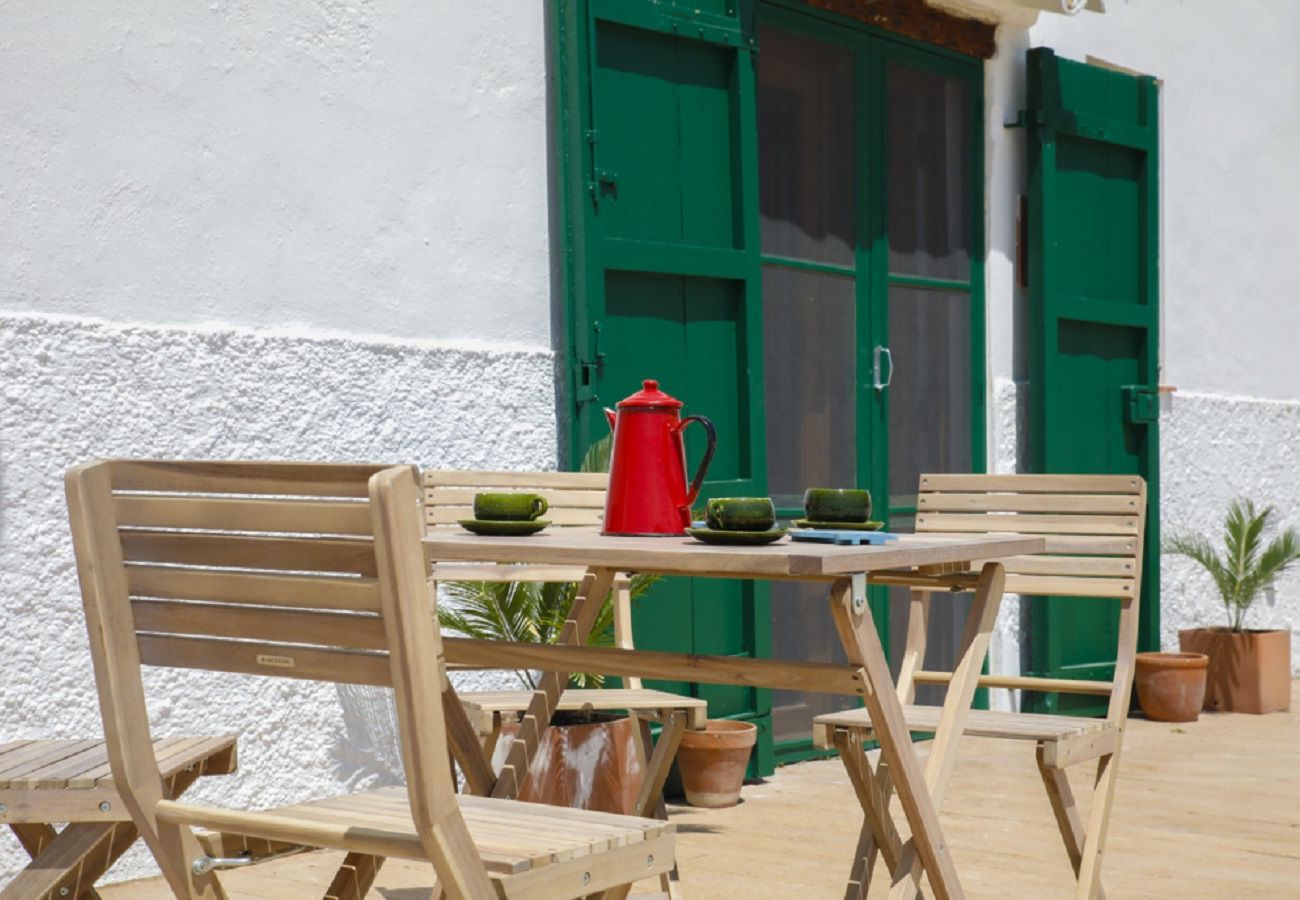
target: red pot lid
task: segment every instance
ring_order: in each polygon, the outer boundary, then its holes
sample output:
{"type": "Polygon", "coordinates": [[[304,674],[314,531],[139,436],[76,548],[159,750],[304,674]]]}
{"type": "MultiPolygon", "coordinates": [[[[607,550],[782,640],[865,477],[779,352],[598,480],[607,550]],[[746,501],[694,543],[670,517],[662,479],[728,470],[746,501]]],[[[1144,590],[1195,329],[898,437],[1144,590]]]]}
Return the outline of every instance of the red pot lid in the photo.
{"type": "Polygon", "coordinates": [[[658,380],[653,379],[643,380],[643,389],[619,402],[617,408],[647,408],[680,409],[684,403],[659,390],[658,380]]]}

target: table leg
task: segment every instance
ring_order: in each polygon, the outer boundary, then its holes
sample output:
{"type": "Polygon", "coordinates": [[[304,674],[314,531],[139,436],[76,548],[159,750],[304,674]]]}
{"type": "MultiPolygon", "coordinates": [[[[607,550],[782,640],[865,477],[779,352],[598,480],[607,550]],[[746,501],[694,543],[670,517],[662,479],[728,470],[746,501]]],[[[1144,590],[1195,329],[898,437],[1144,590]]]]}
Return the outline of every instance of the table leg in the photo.
{"type": "Polygon", "coordinates": [[[912,828],[916,849],[928,873],[936,896],[942,900],[964,897],[951,856],[944,841],[935,806],[925,786],[925,779],[908,731],[883,648],[871,617],[865,595],[855,599],[852,581],[846,578],[836,581],[831,589],[830,610],[850,663],[863,667],[866,683],[865,701],[903,809],[912,828]]]}
{"type": "MultiPolygon", "coordinates": [[[[991,561],[983,567],[966,622],[961,653],[948,688],[939,722],[936,728],[925,770],[926,786],[936,808],[940,805],[957,758],[956,750],[977,688],[979,675],[985,659],[1002,597],[1005,577],[1003,565],[991,561]]],[[[921,866],[913,839],[903,846],[894,875],[894,885],[890,895],[893,900],[899,900],[919,894],[921,866]]]]}
{"type": "MultiPolygon", "coordinates": [[[[518,733],[508,752],[507,758],[491,792],[492,797],[512,799],[518,796],[539,746],[540,738],[548,727],[571,672],[550,672],[543,675],[521,722],[518,733]]],[[[558,644],[583,644],[608,594],[614,579],[615,571],[608,569],[592,568],[586,574],[559,636],[558,644]]]]}

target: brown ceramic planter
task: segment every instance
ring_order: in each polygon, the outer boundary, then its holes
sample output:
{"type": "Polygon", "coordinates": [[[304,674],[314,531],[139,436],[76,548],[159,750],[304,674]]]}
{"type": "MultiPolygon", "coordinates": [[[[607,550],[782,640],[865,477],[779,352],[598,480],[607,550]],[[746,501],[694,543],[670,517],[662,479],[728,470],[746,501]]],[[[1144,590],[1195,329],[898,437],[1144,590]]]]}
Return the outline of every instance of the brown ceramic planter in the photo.
{"type": "Polygon", "coordinates": [[[691,806],[711,808],[731,807],[737,804],[748,761],[757,736],[756,726],[751,723],[728,720],[709,720],[704,731],[686,731],[678,751],[677,761],[687,801],[691,806]]]}
{"type": "MultiPolygon", "coordinates": [[[[615,717],[578,724],[567,723],[558,713],[540,745],[527,778],[518,795],[520,801],[622,814],[632,814],[645,774],[636,751],[635,736],[636,723],[628,717],[615,717]]],[[[506,759],[505,751],[518,729],[517,723],[504,723],[494,762],[506,759]]]]}
{"type": "Polygon", "coordinates": [[[1156,721],[1175,722],[1192,722],[1197,720],[1205,698],[1208,657],[1201,653],[1171,653],[1149,652],[1136,655],[1135,681],[1140,705],[1147,717],[1156,721]]]}
{"type": "Polygon", "coordinates": [[[1179,631],[1180,648],[1185,651],[1205,653],[1209,658],[1206,694],[1203,708],[1208,711],[1230,711],[1261,714],[1289,709],[1291,681],[1291,634],[1289,630],[1253,630],[1233,632],[1225,628],[1199,628],[1179,631]]]}

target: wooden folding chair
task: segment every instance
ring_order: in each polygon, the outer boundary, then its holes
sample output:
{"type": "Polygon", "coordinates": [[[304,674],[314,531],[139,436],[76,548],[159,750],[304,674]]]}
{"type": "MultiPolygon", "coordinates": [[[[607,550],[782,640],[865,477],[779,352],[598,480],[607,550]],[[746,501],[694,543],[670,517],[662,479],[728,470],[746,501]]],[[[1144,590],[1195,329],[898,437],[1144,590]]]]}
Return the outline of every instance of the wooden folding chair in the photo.
{"type": "MultiPolygon", "coordinates": [[[[427,528],[433,530],[458,528],[457,521],[472,517],[473,497],[480,491],[534,492],[547,498],[549,508],[543,517],[555,528],[601,526],[609,477],[607,473],[472,471],[428,469],[423,472],[427,528]]],[[[707,716],[707,700],[644,688],[640,678],[625,677],[622,688],[566,689],[558,700],[558,711],[586,710],[627,713],[637,727],[636,751],[646,779],[632,813],[667,818],[662,789],[685,730],[703,730],[707,716]],[[663,726],[657,742],[652,741],[649,723],[663,726]]],[[[431,576],[438,581],[505,582],[582,582],[587,571],[580,567],[443,563],[434,565],[431,576]]],[[[526,690],[458,692],[484,739],[487,755],[491,755],[499,738],[504,719],[523,716],[535,694],[526,690]]],[[[613,583],[614,643],[619,648],[634,649],[629,578],[620,573],[613,583]]],[[[663,877],[661,888],[672,897],[678,896],[676,871],[663,877]]]]}
{"type": "Polygon", "coordinates": [[[455,794],[448,745],[465,713],[441,702],[447,686],[434,594],[426,578],[419,476],[414,468],[280,463],[206,463],[113,461],[73,469],[67,476],[68,502],[111,766],[118,790],[177,898],[225,898],[216,870],[245,862],[211,857],[191,829],[206,828],[280,842],[346,850],[349,857],[326,896],[365,896],[379,863],[388,856],[429,861],[442,891],[452,897],[576,897],[607,891],[668,870],[674,860],[674,828],[664,822],[455,794]],[[407,788],[388,788],[257,811],[188,804],[165,797],[148,724],[141,670],[146,665],[394,687],[407,788]]]}
{"type": "MultiPolygon", "coordinates": [[[[1115,670],[1109,681],[1007,676],[979,676],[981,686],[1108,697],[1106,718],[969,710],[961,731],[966,735],[1034,741],[1039,772],[1077,880],[1076,898],[1103,897],[1100,873],[1132,683],[1137,640],[1146,496],[1146,483],[1138,476],[1005,475],[921,475],[916,532],[1007,533],[1043,535],[1048,545],[1045,554],[1005,559],[1007,592],[1056,598],[1088,598],[1119,602],[1115,670]],[[1096,759],[1095,782],[1085,822],[1070,787],[1065,768],[1096,759]]],[[[840,751],[866,815],[851,880],[864,897],[878,853],[891,865],[897,864],[898,846],[888,814],[891,793],[888,771],[872,769],[861,747],[874,733],[865,708],[820,716],[815,719],[815,743],[840,751]]],[[[938,727],[941,709],[913,703],[916,684],[949,684],[954,674],[924,669],[931,590],[912,589],[906,647],[897,687],[911,731],[932,732],[938,727]]],[[[895,870],[893,896],[912,896],[915,884],[895,870]]],[[[931,786],[939,803],[947,773],[931,786]]]]}

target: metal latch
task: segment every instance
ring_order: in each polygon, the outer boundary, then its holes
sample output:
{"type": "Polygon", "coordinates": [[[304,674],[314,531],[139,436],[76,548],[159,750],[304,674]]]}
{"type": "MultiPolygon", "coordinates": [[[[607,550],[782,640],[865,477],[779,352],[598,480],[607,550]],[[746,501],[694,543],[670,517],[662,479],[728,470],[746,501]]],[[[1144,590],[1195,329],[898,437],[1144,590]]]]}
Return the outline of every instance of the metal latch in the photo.
{"type": "Polygon", "coordinates": [[[257,861],[250,852],[238,857],[224,858],[212,857],[205,854],[195,858],[191,866],[192,873],[197,876],[206,874],[216,869],[240,868],[253,865],[257,861]]]}
{"type": "Polygon", "coordinates": [[[1144,385],[1126,385],[1122,387],[1125,423],[1130,424],[1151,424],[1157,422],[1159,417],[1159,392],[1157,388],[1144,385]]]}

